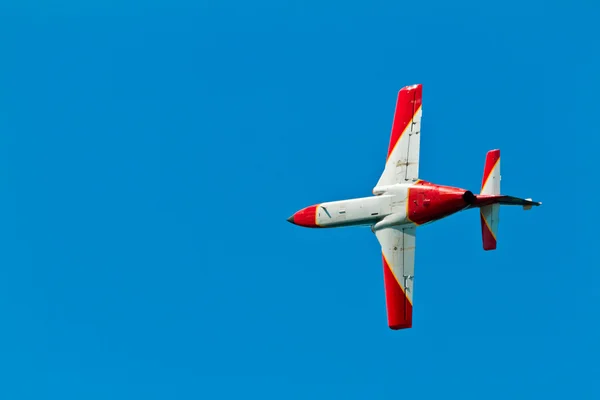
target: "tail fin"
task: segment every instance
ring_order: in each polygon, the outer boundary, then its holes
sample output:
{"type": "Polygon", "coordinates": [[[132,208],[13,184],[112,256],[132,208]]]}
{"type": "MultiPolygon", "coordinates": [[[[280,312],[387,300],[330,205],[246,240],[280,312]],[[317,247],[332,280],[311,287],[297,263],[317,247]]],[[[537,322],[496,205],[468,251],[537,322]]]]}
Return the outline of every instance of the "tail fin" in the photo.
{"type": "MultiPolygon", "coordinates": [[[[499,221],[499,214],[500,204],[497,203],[480,207],[481,222],[483,246],[484,250],[494,250],[497,246],[497,240],[496,240],[499,221]]],[[[486,158],[482,182],[481,195],[500,195],[500,150],[496,149],[488,152],[486,158]]]]}

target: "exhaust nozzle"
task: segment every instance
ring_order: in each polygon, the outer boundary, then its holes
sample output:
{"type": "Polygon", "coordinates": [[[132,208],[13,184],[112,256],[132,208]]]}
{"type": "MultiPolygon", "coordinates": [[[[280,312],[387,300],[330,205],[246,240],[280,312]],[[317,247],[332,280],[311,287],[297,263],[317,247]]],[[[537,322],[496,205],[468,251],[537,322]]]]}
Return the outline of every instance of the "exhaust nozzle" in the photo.
{"type": "Polygon", "coordinates": [[[476,196],[470,191],[466,191],[462,196],[463,200],[468,204],[470,205],[474,204],[476,200],[476,196]]]}

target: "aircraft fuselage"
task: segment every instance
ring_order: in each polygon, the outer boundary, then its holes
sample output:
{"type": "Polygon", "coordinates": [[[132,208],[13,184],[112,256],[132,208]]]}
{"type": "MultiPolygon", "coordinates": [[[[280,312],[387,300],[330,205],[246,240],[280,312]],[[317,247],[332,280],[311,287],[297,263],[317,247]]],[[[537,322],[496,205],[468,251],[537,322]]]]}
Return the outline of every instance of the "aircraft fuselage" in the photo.
{"type": "Polygon", "coordinates": [[[374,231],[391,226],[422,225],[448,216],[476,204],[476,196],[468,190],[447,186],[437,185],[419,179],[416,183],[390,185],[383,187],[377,187],[373,190],[374,196],[321,203],[304,208],[290,217],[288,221],[300,226],[316,228],[323,228],[360,225],[370,225],[374,231]]]}

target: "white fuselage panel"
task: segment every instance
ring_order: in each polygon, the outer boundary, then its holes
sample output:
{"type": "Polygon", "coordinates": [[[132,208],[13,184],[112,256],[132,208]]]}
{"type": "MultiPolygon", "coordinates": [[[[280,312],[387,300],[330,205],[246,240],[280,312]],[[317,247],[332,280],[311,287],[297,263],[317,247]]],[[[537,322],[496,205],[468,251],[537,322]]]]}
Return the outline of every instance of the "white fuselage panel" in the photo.
{"type": "Polygon", "coordinates": [[[322,203],[318,205],[316,212],[316,222],[318,226],[325,227],[360,225],[373,225],[389,216],[394,215],[394,220],[403,221],[400,223],[406,223],[406,204],[409,184],[399,184],[386,187],[386,192],[380,195],[367,197],[322,203]]]}

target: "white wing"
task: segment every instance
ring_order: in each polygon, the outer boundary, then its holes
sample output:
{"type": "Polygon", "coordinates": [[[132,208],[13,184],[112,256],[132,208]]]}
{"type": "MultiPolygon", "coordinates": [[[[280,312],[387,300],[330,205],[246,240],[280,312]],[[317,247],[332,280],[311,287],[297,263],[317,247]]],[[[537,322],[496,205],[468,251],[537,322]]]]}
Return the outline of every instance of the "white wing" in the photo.
{"type": "Polygon", "coordinates": [[[398,94],[385,169],[376,186],[379,187],[399,183],[410,183],[418,180],[419,168],[419,154],[422,107],[422,84],[403,87],[398,94]]]}
{"type": "Polygon", "coordinates": [[[388,323],[391,329],[411,328],[412,324],[412,312],[413,288],[416,236],[416,227],[390,227],[375,232],[382,248],[383,259],[384,277],[388,323]]]}

